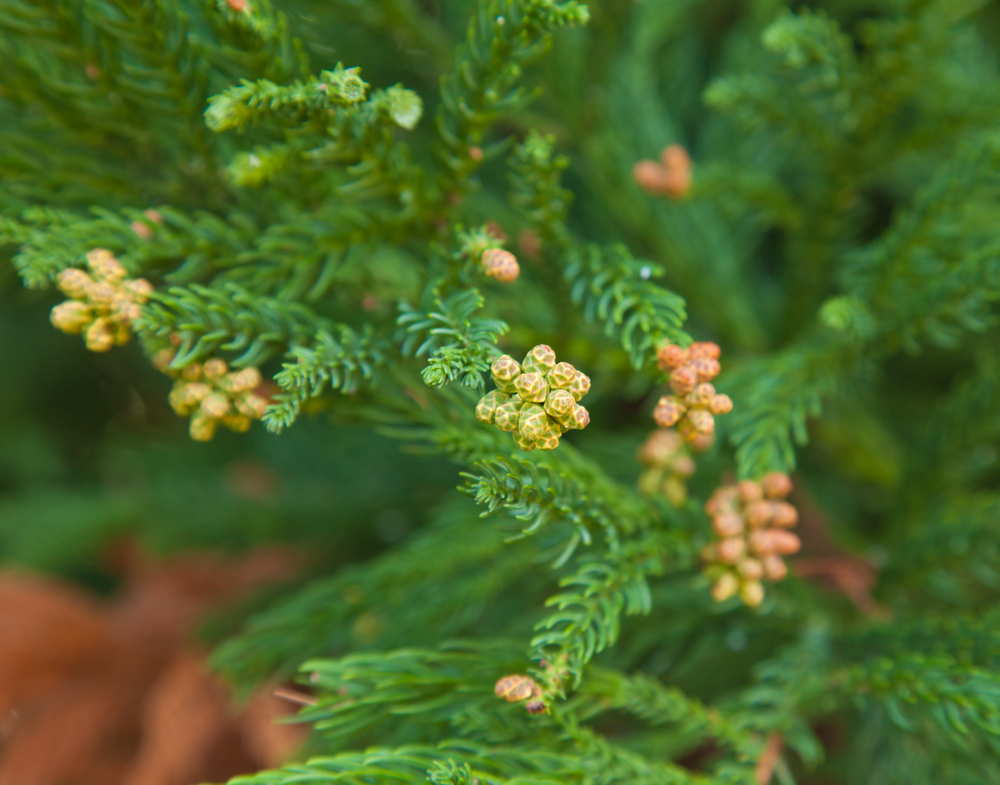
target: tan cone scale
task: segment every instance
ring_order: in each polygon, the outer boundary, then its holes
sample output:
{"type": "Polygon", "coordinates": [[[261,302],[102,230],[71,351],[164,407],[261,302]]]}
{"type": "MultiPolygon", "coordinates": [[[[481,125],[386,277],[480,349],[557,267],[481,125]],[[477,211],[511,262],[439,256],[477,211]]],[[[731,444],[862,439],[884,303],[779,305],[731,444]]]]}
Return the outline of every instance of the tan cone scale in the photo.
{"type": "Polygon", "coordinates": [[[590,389],[590,379],[567,362],[557,362],[555,353],[549,346],[540,345],[533,348],[520,364],[505,354],[492,364],[491,373],[497,389],[486,394],[476,406],[476,419],[485,424],[492,424],[503,431],[510,432],[520,448],[528,452],[534,449],[551,450],[556,448],[563,433],[568,430],[585,428],[591,419],[589,413],[579,402],[590,389]]]}

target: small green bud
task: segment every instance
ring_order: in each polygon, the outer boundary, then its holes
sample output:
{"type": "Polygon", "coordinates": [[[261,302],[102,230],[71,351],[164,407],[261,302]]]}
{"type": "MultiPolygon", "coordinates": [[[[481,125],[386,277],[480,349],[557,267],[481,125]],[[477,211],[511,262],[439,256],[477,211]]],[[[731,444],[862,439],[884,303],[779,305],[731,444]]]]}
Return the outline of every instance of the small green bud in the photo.
{"type": "Polygon", "coordinates": [[[590,419],[589,411],[583,406],[578,404],[569,414],[560,419],[560,424],[567,430],[582,430],[589,425],[590,419]]]}
{"type": "Polygon", "coordinates": [[[569,390],[575,400],[579,401],[588,393],[591,386],[591,379],[580,371],[576,371],[574,379],[569,388],[569,390]]]}
{"type": "Polygon", "coordinates": [[[521,374],[521,366],[509,356],[503,355],[495,361],[491,367],[491,375],[498,389],[506,393],[515,393],[517,391],[513,384],[514,380],[521,374]]]}
{"type": "Polygon", "coordinates": [[[353,104],[364,100],[369,85],[360,78],[358,68],[351,68],[345,69],[338,65],[335,71],[322,71],[320,77],[326,86],[327,95],[335,102],[345,104],[353,104]]]}
{"type": "Polygon", "coordinates": [[[537,372],[543,376],[553,369],[556,363],[556,356],[552,348],[546,345],[537,345],[527,354],[522,365],[522,369],[524,373],[537,372]]]}
{"type": "Polygon", "coordinates": [[[535,404],[527,404],[520,410],[518,421],[518,428],[525,439],[536,440],[547,434],[549,429],[548,416],[542,407],[535,404]]]}
{"type": "Polygon", "coordinates": [[[549,391],[548,386],[540,373],[534,372],[526,372],[518,376],[514,381],[514,385],[519,395],[527,401],[534,403],[544,403],[547,397],[549,391]]]}
{"type": "Polygon", "coordinates": [[[570,393],[566,390],[561,389],[557,389],[550,392],[545,402],[544,407],[547,413],[556,418],[562,417],[571,413],[577,404],[570,393]]]}
{"type": "Polygon", "coordinates": [[[572,384],[577,372],[575,368],[570,363],[562,362],[558,362],[547,374],[546,379],[551,388],[560,389],[568,389],[572,384]]]}
{"type": "Polygon", "coordinates": [[[505,431],[513,431],[517,430],[518,426],[519,413],[525,402],[520,396],[515,395],[496,408],[494,416],[494,422],[499,429],[505,431]]]}
{"type": "Polygon", "coordinates": [[[549,451],[556,449],[560,442],[560,435],[549,435],[536,441],[535,446],[538,450],[549,451]]]}
{"type": "Polygon", "coordinates": [[[485,424],[492,424],[498,407],[509,399],[510,396],[498,390],[494,390],[483,397],[476,406],[475,414],[478,421],[485,424]]]}
{"type": "Polygon", "coordinates": [[[536,440],[527,438],[516,429],[513,433],[514,440],[523,451],[532,451],[536,446],[536,440]]]}
{"type": "Polygon", "coordinates": [[[406,130],[411,130],[418,124],[423,112],[423,107],[421,99],[415,92],[398,86],[387,89],[386,94],[390,115],[395,123],[406,130]]]}

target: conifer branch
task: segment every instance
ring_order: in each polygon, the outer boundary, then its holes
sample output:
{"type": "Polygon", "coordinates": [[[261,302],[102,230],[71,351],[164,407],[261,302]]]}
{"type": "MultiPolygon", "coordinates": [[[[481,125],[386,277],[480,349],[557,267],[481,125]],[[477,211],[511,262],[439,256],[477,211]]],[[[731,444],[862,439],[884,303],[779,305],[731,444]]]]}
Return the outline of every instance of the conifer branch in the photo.
{"type": "Polygon", "coordinates": [[[151,341],[164,343],[175,334],[180,340],[177,352],[171,364],[171,368],[182,368],[189,363],[215,354],[218,350],[242,353],[230,363],[236,367],[258,365],[291,345],[309,342],[325,321],[300,304],[257,295],[235,284],[230,283],[216,288],[193,284],[189,288],[173,287],[166,292],[154,293],[135,326],[142,337],[151,341]]]}
{"type": "Polygon", "coordinates": [[[296,124],[311,119],[322,127],[328,122],[329,113],[336,108],[352,105],[365,100],[368,84],[359,77],[357,68],[346,69],[339,65],[334,71],[324,71],[318,76],[283,87],[265,79],[252,82],[243,79],[240,86],[230,88],[211,98],[205,113],[205,122],[211,130],[218,132],[232,130],[243,131],[247,126],[266,120],[286,120],[296,124]]]}
{"type": "Polygon", "coordinates": [[[584,560],[575,573],[559,582],[566,591],[548,598],[546,605],[556,610],[536,625],[536,636],[531,640],[532,660],[554,664],[554,670],[538,672],[552,692],[560,695],[565,686],[575,688],[580,684],[585,666],[594,656],[615,643],[619,634],[621,614],[646,614],[652,608],[647,576],[662,574],[665,561],[676,554],[675,544],[661,535],[651,533],[638,540],[624,545],[601,560],[584,560]],[[569,685],[563,685],[563,679],[568,679],[569,685]]]}
{"type": "Polygon", "coordinates": [[[292,424],[304,403],[330,389],[349,395],[355,394],[362,385],[374,385],[378,383],[377,372],[386,362],[387,341],[377,338],[369,325],[359,333],[344,324],[334,328],[320,330],[311,346],[295,346],[288,353],[296,362],[286,363],[274,379],[283,391],[276,395],[262,418],[269,431],[278,432],[292,424]]]}
{"type": "Polygon", "coordinates": [[[856,694],[866,695],[882,704],[894,723],[905,730],[916,731],[915,715],[924,714],[957,748],[966,748],[970,736],[980,736],[988,740],[994,750],[1000,750],[1000,679],[994,671],[966,665],[953,656],[941,655],[933,657],[912,654],[895,659],[883,658],[869,664],[852,668],[844,688],[856,694]]]}
{"type": "Polygon", "coordinates": [[[505,322],[473,316],[486,302],[477,289],[467,289],[436,301],[436,312],[423,312],[406,303],[400,305],[401,314],[396,322],[406,330],[402,345],[403,356],[429,356],[428,364],[421,373],[424,381],[429,387],[440,387],[454,380],[475,390],[482,390],[485,384],[484,375],[492,362],[500,353],[496,346],[497,339],[509,330],[505,322]]]}
{"type": "Polygon", "coordinates": [[[589,18],[588,7],[573,0],[561,3],[556,0],[480,0],[478,12],[469,25],[466,43],[456,49],[454,72],[443,79],[441,90],[441,105],[436,118],[436,127],[441,143],[439,154],[450,175],[450,188],[464,187],[463,182],[479,163],[470,154],[470,149],[481,144],[484,132],[501,117],[522,107],[531,98],[532,92],[516,85],[526,66],[546,52],[551,44],[551,32],[561,27],[584,24],[589,18]]]}
{"type": "Polygon", "coordinates": [[[595,471],[590,477],[554,458],[534,461],[500,458],[477,462],[475,466],[480,473],[462,473],[467,483],[460,489],[486,508],[483,517],[504,513],[525,524],[516,538],[534,535],[547,525],[560,524],[568,526],[571,532],[556,563],[558,567],[569,559],[579,544],[590,545],[595,533],[602,532],[606,548],[615,549],[624,535],[652,525],[653,517],[652,510],[636,496],[622,487],[599,477],[595,471]]]}

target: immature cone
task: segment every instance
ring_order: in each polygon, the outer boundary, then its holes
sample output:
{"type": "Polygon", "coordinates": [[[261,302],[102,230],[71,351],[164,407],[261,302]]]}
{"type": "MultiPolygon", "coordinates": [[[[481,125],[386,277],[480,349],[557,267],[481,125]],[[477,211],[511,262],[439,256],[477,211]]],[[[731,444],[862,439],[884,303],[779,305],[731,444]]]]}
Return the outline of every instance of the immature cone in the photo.
{"type": "Polygon", "coordinates": [[[493,248],[485,251],[481,258],[481,263],[486,275],[504,283],[512,282],[518,278],[520,270],[516,257],[507,250],[493,248]]]}
{"type": "Polygon", "coordinates": [[[675,430],[662,428],[653,431],[639,449],[636,457],[645,468],[639,479],[638,484],[641,491],[650,495],[662,495],[674,506],[682,506],[687,499],[686,480],[695,472],[695,465],[687,446],[675,430]]]}
{"type": "Polygon", "coordinates": [[[540,686],[531,678],[525,675],[514,674],[503,677],[495,683],[495,695],[509,702],[518,702],[540,697],[542,693],[540,686]]]}
{"type": "Polygon", "coordinates": [[[666,147],[662,150],[659,162],[648,160],[639,161],[633,168],[633,178],[638,185],[652,195],[665,195],[676,200],[686,195],[690,189],[692,178],[692,165],[690,157],[683,147],[675,144],[666,147]]]}
{"type": "Polygon", "coordinates": [[[112,346],[126,343],[130,337],[130,327],[141,315],[141,305],[147,301],[154,288],[144,279],[127,280],[125,269],[111,253],[104,249],[95,249],[87,254],[87,264],[91,274],[75,268],[64,269],[57,277],[57,287],[71,299],[54,307],[49,317],[56,328],[71,334],[83,334],[87,349],[97,352],[108,351],[112,346]]]}
{"type": "Polygon", "coordinates": [[[590,379],[568,363],[558,361],[550,346],[540,345],[533,348],[520,364],[504,354],[491,365],[491,375],[498,388],[486,394],[476,406],[476,419],[483,423],[495,425],[499,430],[512,433],[515,442],[523,451],[556,449],[563,433],[568,430],[585,428],[590,422],[589,412],[577,402],[589,391],[590,379]]]}
{"type": "Polygon", "coordinates": [[[744,603],[752,607],[759,605],[765,596],[762,581],[781,581],[789,572],[782,558],[799,551],[800,539],[788,529],[797,523],[798,515],[794,507],[781,498],[789,494],[793,485],[786,474],[770,473],[758,481],[746,480],[717,489],[705,506],[706,513],[711,517],[713,531],[717,538],[703,550],[702,557],[706,564],[706,572],[714,581],[712,593],[717,600],[722,601],[738,593],[744,603]]]}
{"type": "Polygon", "coordinates": [[[699,449],[708,449],[715,426],[714,416],[728,413],[732,408],[732,402],[727,395],[717,393],[714,386],[709,383],[720,371],[719,357],[721,353],[718,345],[708,342],[695,342],[685,349],[675,344],[664,344],[657,350],[657,361],[660,369],[668,374],[669,384],[674,394],[660,398],[653,412],[654,421],[663,428],[676,426],[678,432],[685,441],[699,449]]]}
{"type": "Polygon", "coordinates": [[[174,349],[163,349],[155,354],[153,364],[176,379],[168,399],[171,406],[179,416],[190,416],[190,436],[197,441],[210,441],[220,425],[236,432],[246,432],[253,421],[262,418],[268,404],[267,395],[260,393],[261,377],[259,370],[251,367],[232,372],[221,358],[209,358],[204,364],[190,363],[179,371],[170,370],[170,364],[175,355],[174,349]]]}

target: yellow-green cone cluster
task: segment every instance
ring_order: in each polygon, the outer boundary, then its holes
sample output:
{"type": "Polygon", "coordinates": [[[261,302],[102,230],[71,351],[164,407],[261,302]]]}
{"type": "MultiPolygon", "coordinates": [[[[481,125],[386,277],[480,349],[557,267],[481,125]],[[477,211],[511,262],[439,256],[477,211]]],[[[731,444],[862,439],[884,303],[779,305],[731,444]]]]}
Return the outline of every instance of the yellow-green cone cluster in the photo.
{"type": "Polygon", "coordinates": [[[795,507],[783,500],[792,490],[791,480],[785,473],[770,473],[758,482],[747,480],[717,489],[705,506],[717,538],[703,549],[702,556],[707,565],[706,572],[713,580],[712,594],[717,601],[722,601],[738,593],[747,605],[758,606],[765,596],[761,580],[780,581],[787,575],[787,567],[781,557],[796,553],[800,547],[800,539],[788,530],[798,522],[798,514],[795,507]]]}
{"type": "Polygon", "coordinates": [[[154,364],[161,370],[175,376],[176,380],[169,396],[169,403],[179,416],[190,416],[190,436],[197,441],[210,441],[220,425],[237,432],[247,432],[253,420],[261,419],[269,399],[258,391],[262,381],[260,371],[254,366],[231,372],[224,360],[215,357],[203,363],[190,363],[178,375],[168,368],[174,354],[173,350],[167,349],[155,355],[154,364]]]}
{"type": "Polygon", "coordinates": [[[497,388],[482,398],[476,408],[476,418],[483,423],[496,425],[500,430],[511,432],[517,445],[526,452],[535,449],[552,450],[558,446],[561,435],[571,429],[583,429],[589,424],[590,418],[588,411],[578,403],[589,391],[590,379],[567,362],[556,362],[555,352],[548,346],[540,345],[532,348],[521,365],[505,354],[492,364],[491,373],[497,388]]]}
{"type": "Polygon", "coordinates": [[[662,495],[674,506],[682,506],[687,498],[686,480],[695,472],[695,463],[688,446],[674,429],[658,429],[653,431],[640,448],[637,454],[638,459],[645,468],[639,478],[638,485],[641,491],[649,495],[662,495]]]}
{"type": "Polygon", "coordinates": [[[140,306],[147,301],[153,287],[145,279],[126,279],[126,270],[111,253],[104,249],[95,249],[87,254],[87,265],[91,274],[77,268],[69,268],[62,271],[57,278],[57,287],[71,299],[53,307],[50,316],[52,324],[61,331],[71,334],[83,334],[86,346],[90,351],[105,352],[113,346],[127,343],[131,336],[130,325],[141,315],[140,306]]]}

